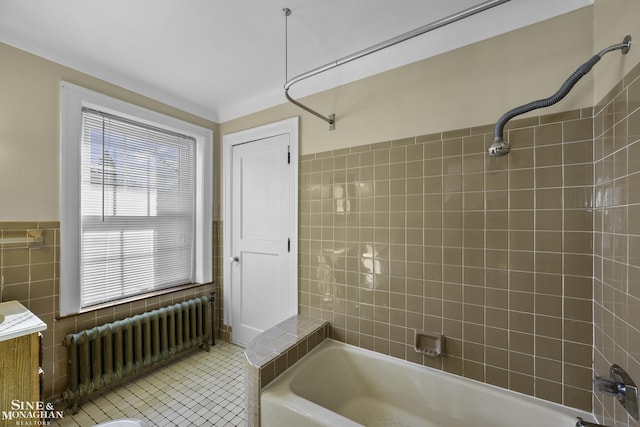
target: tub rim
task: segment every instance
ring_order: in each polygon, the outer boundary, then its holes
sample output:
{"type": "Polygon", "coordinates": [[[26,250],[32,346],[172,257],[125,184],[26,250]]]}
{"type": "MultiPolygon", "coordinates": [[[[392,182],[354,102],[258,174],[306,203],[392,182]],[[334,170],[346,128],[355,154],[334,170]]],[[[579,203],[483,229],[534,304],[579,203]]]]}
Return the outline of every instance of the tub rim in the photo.
{"type": "Polygon", "coordinates": [[[468,384],[475,389],[487,388],[501,395],[514,395],[519,399],[536,406],[541,406],[547,410],[556,411],[573,418],[577,421],[577,416],[586,421],[597,422],[594,414],[582,410],[546,400],[520,392],[445,371],[374,351],[330,338],[326,339],[298,360],[261,390],[260,395],[261,407],[264,392],[268,399],[280,403],[290,410],[296,411],[296,404],[303,408],[322,412],[324,414],[335,414],[341,420],[348,420],[354,426],[361,426],[358,423],[299,395],[292,389],[291,384],[305,360],[315,357],[321,357],[322,353],[332,349],[336,349],[363,354],[370,357],[399,365],[407,365],[413,369],[420,370],[426,369],[431,375],[435,375],[437,378],[451,380],[462,385],[468,384]]]}

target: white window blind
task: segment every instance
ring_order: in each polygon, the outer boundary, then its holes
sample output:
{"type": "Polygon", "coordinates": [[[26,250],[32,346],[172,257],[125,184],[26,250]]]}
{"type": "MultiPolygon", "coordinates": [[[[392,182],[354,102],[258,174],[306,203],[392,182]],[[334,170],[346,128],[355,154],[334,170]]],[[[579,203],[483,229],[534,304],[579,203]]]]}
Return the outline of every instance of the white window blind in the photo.
{"type": "Polygon", "coordinates": [[[193,138],[91,109],[82,108],[82,123],[80,207],[80,273],[81,289],[80,304],[82,308],[181,284],[194,282],[194,241],[196,190],[196,142],[193,138]]]}

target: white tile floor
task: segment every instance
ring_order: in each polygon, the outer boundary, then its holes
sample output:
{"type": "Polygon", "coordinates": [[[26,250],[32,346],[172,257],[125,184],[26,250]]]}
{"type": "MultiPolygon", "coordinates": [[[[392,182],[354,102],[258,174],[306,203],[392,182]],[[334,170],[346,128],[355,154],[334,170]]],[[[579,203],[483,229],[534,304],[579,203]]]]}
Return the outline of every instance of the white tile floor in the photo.
{"type": "Polygon", "coordinates": [[[144,419],[150,426],[236,426],[245,425],[244,362],[243,348],[223,342],[217,342],[210,352],[196,351],[137,378],[133,381],[90,397],[81,404],[79,414],[66,416],[50,425],[65,427],[76,426],[87,427],[113,419],[124,418],[144,419]]]}

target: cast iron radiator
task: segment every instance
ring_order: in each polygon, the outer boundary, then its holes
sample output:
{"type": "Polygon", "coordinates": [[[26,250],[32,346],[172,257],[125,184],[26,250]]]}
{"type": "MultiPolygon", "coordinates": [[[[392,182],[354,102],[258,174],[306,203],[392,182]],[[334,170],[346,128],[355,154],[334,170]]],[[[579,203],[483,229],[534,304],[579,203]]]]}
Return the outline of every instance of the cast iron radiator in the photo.
{"type": "Polygon", "coordinates": [[[100,388],[111,384],[161,361],[169,359],[184,350],[198,346],[209,351],[209,337],[205,329],[208,324],[207,296],[187,301],[68,335],[63,339],[63,344],[67,349],[68,360],[67,371],[67,388],[61,396],[75,414],[78,410],[79,399],[100,388]]]}

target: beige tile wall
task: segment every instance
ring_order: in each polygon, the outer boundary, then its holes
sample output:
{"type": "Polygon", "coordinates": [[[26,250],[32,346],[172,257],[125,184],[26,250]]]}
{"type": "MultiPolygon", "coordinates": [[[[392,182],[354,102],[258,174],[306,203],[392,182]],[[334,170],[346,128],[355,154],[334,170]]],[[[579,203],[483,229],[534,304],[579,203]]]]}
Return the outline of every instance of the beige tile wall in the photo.
{"type": "Polygon", "coordinates": [[[223,272],[224,264],[222,261],[223,229],[223,225],[222,221],[213,221],[213,251],[214,255],[213,266],[213,271],[216,295],[216,303],[215,307],[217,311],[215,317],[217,334],[218,338],[230,343],[232,329],[231,326],[224,324],[224,307],[223,300],[224,296],[223,289],[223,272]]]}
{"type": "MultiPolygon", "coordinates": [[[[595,328],[594,375],[608,375],[609,365],[616,363],[625,368],[636,382],[640,382],[640,64],[627,75],[595,109],[594,122],[595,181],[594,192],[595,213],[594,230],[594,324],[595,328]]],[[[613,398],[594,393],[594,411],[605,424],[619,426],[640,426],[640,423],[629,418],[621,405],[615,402],[613,398]]]]}
{"type": "Polygon", "coordinates": [[[491,126],[414,137],[304,156],[300,164],[300,314],[331,321],[333,337],[359,346],[577,408],[591,410],[592,302],[592,246],[593,122],[590,109],[512,121],[507,136],[514,149],[508,157],[489,159],[484,153],[493,138],[491,126]],[[446,357],[436,360],[413,351],[413,330],[432,331],[446,335],[446,357]]]}
{"type": "MultiPolygon", "coordinates": [[[[590,409],[592,327],[595,323],[595,374],[605,374],[611,362],[626,366],[634,378],[640,378],[640,290],[639,232],[640,156],[640,67],[636,67],[597,107],[594,121],[589,110],[512,121],[507,136],[514,149],[508,158],[489,159],[482,153],[492,139],[491,126],[372,144],[302,157],[300,167],[300,313],[331,321],[335,338],[360,346],[578,408],[590,409]],[[413,329],[445,333],[448,356],[435,360],[412,351],[413,329]],[[592,273],[595,277],[593,324],[591,319],[592,273]],[[590,131],[595,124],[595,142],[590,131]]],[[[60,343],[65,334],[209,292],[210,287],[128,304],[90,314],[56,320],[58,302],[59,224],[55,222],[0,222],[1,237],[24,237],[26,228],[44,228],[45,248],[30,251],[25,245],[0,245],[0,301],[19,299],[50,326],[45,333],[46,397],[61,392],[65,385],[64,350],[60,343]]],[[[216,281],[218,333],[228,340],[231,330],[222,324],[221,221],[214,222],[214,264],[216,281]]],[[[595,396],[594,410],[605,422],[626,425],[629,421],[614,400],[595,396]]]]}
{"type": "MultiPolygon", "coordinates": [[[[0,222],[0,301],[18,300],[47,324],[47,330],[43,332],[44,340],[43,353],[45,377],[44,398],[48,399],[59,395],[66,387],[66,348],[61,344],[64,337],[70,333],[75,333],[99,325],[200,296],[208,296],[214,285],[205,285],[94,311],[75,316],[59,318],[59,286],[60,232],[59,222],[0,222]],[[44,246],[40,249],[29,249],[26,243],[3,243],[17,239],[26,239],[26,229],[44,229],[44,246]]],[[[214,263],[217,252],[214,245],[214,263]]]]}

